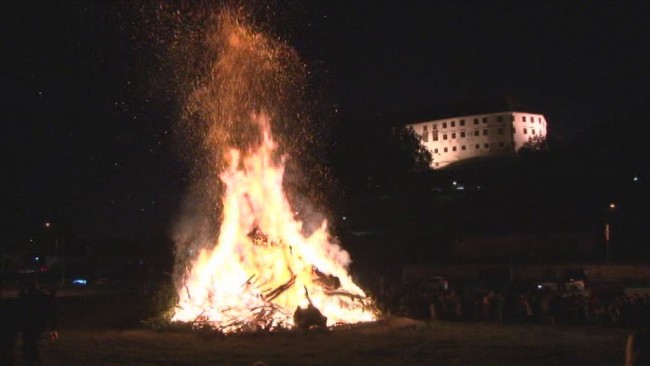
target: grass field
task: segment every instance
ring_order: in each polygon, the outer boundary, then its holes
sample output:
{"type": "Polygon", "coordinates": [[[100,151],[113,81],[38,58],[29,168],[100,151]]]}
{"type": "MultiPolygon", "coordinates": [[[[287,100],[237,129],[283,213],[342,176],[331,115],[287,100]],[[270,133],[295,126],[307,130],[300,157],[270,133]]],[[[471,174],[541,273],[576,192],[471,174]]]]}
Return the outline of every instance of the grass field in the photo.
{"type": "Polygon", "coordinates": [[[180,331],[155,331],[137,326],[141,301],[122,295],[61,298],[60,341],[54,345],[44,342],[42,352],[46,365],[250,365],[261,360],[270,366],[289,365],[622,365],[626,336],[628,332],[620,329],[455,323],[425,323],[402,319],[385,320],[369,325],[306,334],[294,332],[281,334],[245,335],[218,337],[180,331]]]}

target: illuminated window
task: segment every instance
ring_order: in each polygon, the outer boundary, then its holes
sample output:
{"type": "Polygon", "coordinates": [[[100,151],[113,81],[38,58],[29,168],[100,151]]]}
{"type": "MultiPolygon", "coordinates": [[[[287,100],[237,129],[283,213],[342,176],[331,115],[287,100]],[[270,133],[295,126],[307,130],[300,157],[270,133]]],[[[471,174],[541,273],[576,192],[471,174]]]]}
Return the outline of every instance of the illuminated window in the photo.
{"type": "Polygon", "coordinates": [[[452,139],[455,139],[456,137],[456,133],[452,133],[451,136],[452,139]]]}
{"type": "Polygon", "coordinates": [[[464,119],[460,119],[459,122],[460,126],[465,126],[465,121],[464,119]]]}
{"type": "Polygon", "coordinates": [[[475,130],[474,132],[474,136],[479,136],[480,132],[479,134],[479,130],[475,130]]]}
{"type": "Polygon", "coordinates": [[[488,129],[484,129],[483,131],[483,135],[488,135],[488,129]]]}
{"type": "Polygon", "coordinates": [[[450,124],[451,127],[455,127],[455,121],[451,121],[450,124]]]}
{"type": "Polygon", "coordinates": [[[443,140],[447,140],[448,138],[447,134],[443,134],[443,140]]]}
{"type": "Polygon", "coordinates": [[[477,125],[479,122],[478,118],[474,118],[473,120],[475,125],[477,125]]]}
{"type": "Polygon", "coordinates": [[[504,129],[502,128],[498,128],[497,130],[498,134],[502,135],[504,133],[504,129]]]}
{"type": "Polygon", "coordinates": [[[462,138],[466,136],[466,135],[465,131],[461,131],[460,133],[460,137],[462,138]]]}
{"type": "Polygon", "coordinates": [[[482,120],[483,123],[487,123],[488,121],[487,117],[483,117],[482,120]]]}

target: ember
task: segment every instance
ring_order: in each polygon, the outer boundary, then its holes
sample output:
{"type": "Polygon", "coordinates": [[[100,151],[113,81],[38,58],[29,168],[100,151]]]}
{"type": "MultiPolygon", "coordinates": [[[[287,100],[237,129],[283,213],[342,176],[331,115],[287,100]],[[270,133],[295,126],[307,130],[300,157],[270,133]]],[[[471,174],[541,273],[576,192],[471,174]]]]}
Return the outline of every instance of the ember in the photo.
{"type": "MultiPolygon", "coordinates": [[[[225,188],[222,197],[222,217],[218,238],[182,270],[178,291],[179,300],[172,320],[211,326],[225,333],[267,330],[296,326],[306,329],[312,326],[327,326],[372,321],[378,316],[374,303],[353,281],[347,270],[350,260],[349,254],[337,245],[328,234],[327,222],[321,222],[314,231],[306,235],[302,223],[296,216],[283,189],[285,162],[292,157],[278,153],[278,144],[272,136],[271,117],[279,114],[272,109],[278,107],[258,102],[270,93],[260,86],[283,79],[278,74],[287,69],[278,55],[288,46],[272,40],[246,26],[246,22],[226,11],[220,14],[218,31],[209,39],[216,39],[220,51],[211,72],[209,89],[218,91],[207,102],[214,114],[206,113],[214,125],[208,129],[206,140],[224,159],[225,163],[219,175],[225,188]],[[224,138],[224,134],[235,133],[222,126],[258,136],[242,146],[233,143],[236,138],[224,138]],[[224,149],[224,141],[231,147],[224,149]]],[[[196,94],[203,100],[210,94],[200,89],[196,94]]],[[[282,90],[282,86],[273,85],[272,90],[282,90]]]]}

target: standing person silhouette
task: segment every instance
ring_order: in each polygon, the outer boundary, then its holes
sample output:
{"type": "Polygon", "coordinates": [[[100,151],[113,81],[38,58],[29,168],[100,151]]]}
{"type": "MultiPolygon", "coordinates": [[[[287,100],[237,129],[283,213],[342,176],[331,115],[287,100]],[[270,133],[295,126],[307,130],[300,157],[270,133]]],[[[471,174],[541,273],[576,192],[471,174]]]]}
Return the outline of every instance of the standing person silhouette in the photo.
{"type": "Polygon", "coordinates": [[[650,366],[650,331],[641,331],[630,334],[628,337],[626,345],[625,366],[650,366]]]}
{"type": "Polygon", "coordinates": [[[0,365],[13,365],[14,348],[17,341],[19,330],[19,320],[17,314],[17,303],[16,298],[7,297],[3,292],[2,284],[0,282],[0,365]]]}
{"type": "Polygon", "coordinates": [[[51,336],[53,340],[57,339],[58,335],[56,331],[56,313],[54,297],[39,289],[35,278],[31,278],[29,282],[24,286],[19,296],[17,303],[20,314],[19,318],[23,344],[23,358],[26,365],[31,366],[40,365],[39,343],[43,333],[48,328],[52,331],[51,336]]]}

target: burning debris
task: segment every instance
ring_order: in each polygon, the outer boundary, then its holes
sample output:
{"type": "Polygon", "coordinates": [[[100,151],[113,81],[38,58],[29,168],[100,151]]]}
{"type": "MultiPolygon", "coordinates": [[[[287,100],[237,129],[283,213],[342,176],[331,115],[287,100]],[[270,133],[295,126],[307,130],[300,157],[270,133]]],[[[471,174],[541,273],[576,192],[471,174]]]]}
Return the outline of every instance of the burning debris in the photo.
{"type": "Polygon", "coordinates": [[[325,220],[307,235],[285,195],[283,184],[285,163],[290,157],[278,153],[278,146],[271,133],[271,116],[281,115],[275,109],[283,106],[266,104],[268,96],[284,89],[278,83],[286,78],[277,76],[288,71],[280,54],[295,54],[288,47],[253,30],[243,20],[235,19],[233,13],[225,11],[218,17],[219,27],[207,39],[220,50],[207,78],[209,84],[195,93],[192,105],[196,108],[198,100],[205,100],[207,112],[200,114],[210,123],[225,124],[206,130],[206,145],[216,148],[214,156],[223,156],[225,163],[219,174],[224,190],[222,197],[222,213],[219,234],[214,243],[196,245],[203,248],[195,259],[179,268],[178,301],[172,321],[193,322],[196,326],[213,328],[226,333],[287,329],[295,326],[303,329],[376,320],[378,314],[373,302],[353,281],[347,270],[350,260],[349,254],[332,241],[325,220]],[[224,126],[246,135],[249,142],[243,146],[226,144],[238,140],[221,136],[230,133],[224,126]]]}

